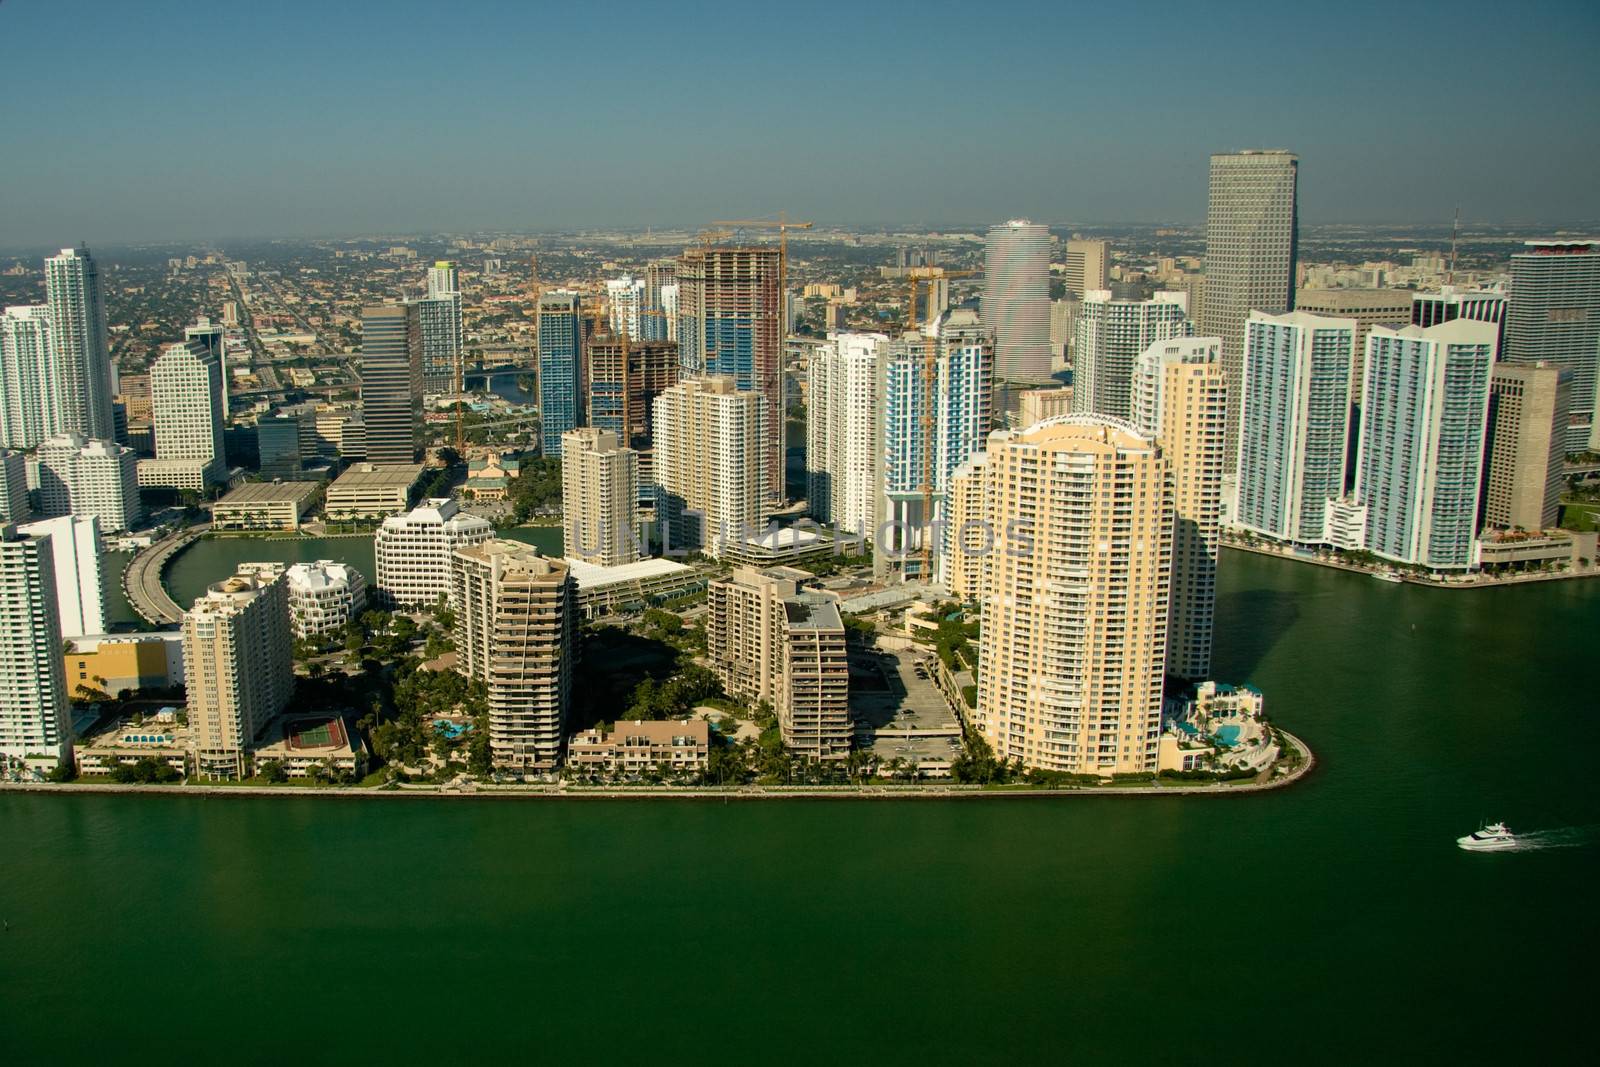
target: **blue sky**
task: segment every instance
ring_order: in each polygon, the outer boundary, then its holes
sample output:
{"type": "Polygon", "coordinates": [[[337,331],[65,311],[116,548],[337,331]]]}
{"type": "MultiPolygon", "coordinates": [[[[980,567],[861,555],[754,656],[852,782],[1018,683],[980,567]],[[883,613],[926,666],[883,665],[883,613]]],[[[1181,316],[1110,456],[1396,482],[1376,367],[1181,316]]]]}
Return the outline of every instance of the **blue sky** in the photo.
{"type": "Polygon", "coordinates": [[[1207,154],[1240,147],[1287,147],[1300,153],[1304,220],[1446,222],[1458,202],[1467,220],[1556,223],[1600,218],[1600,3],[1485,4],[967,3],[649,3],[339,2],[0,0],[0,245],[603,225],[675,225],[779,211],[824,221],[975,222],[1025,214],[1047,222],[1191,221],[1203,218],[1207,154]]]}

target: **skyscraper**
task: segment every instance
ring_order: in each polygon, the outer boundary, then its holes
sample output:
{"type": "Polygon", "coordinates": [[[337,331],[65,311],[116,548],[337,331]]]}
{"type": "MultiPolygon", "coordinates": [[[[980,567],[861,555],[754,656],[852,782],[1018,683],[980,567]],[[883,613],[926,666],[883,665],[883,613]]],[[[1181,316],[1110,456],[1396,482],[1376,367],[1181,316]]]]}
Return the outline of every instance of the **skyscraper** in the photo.
{"type": "Polygon", "coordinates": [[[1226,385],[1220,364],[1220,338],[1185,338],[1155,342],[1139,357],[1133,388],[1134,424],[1143,436],[1156,438],[1168,460],[1174,515],[1171,590],[1167,645],[1167,673],[1187,679],[1206,679],[1210,671],[1223,484],[1226,419],[1226,385]]]}
{"type": "Polygon", "coordinates": [[[1302,289],[1296,293],[1295,310],[1327,317],[1352,319],[1358,324],[1352,366],[1352,404],[1359,407],[1362,402],[1361,392],[1364,379],[1365,340],[1371,328],[1376,325],[1400,326],[1412,322],[1414,292],[1408,290],[1388,289],[1302,289]]]}
{"type": "Polygon", "coordinates": [[[1461,318],[1491,322],[1501,327],[1503,347],[1506,304],[1506,294],[1503,289],[1458,289],[1452,286],[1445,286],[1434,292],[1412,292],[1411,324],[1427,327],[1461,318]]]}
{"type": "Polygon", "coordinates": [[[251,749],[267,723],[287,705],[294,687],[291,653],[291,630],[287,604],[287,586],[279,568],[248,564],[235,575],[210,586],[184,615],[182,626],[188,713],[197,773],[210,777],[245,777],[251,749]]]}
{"type": "Polygon", "coordinates": [[[840,333],[812,352],[808,365],[807,442],[807,494],[811,516],[844,532],[875,538],[883,492],[881,432],[880,371],[881,348],[889,340],[882,334],[840,333]]]}
{"type": "Polygon", "coordinates": [[[64,677],[61,630],[56,604],[54,566],[50,539],[22,535],[12,523],[0,524],[0,762],[29,760],[35,772],[47,771],[71,752],[70,705],[64,677]]]}
{"type": "Polygon", "coordinates": [[[719,559],[727,546],[763,533],[766,510],[765,464],[761,462],[765,437],[766,400],[753,390],[740,390],[730,376],[683,380],[657,397],[654,406],[654,471],[658,518],[665,550],[670,554],[697,550],[719,559]]]}
{"type": "Polygon", "coordinates": [[[212,323],[208,316],[199,316],[196,323],[185,328],[185,340],[192,342],[199,341],[217,357],[221,375],[222,414],[226,418],[229,413],[229,404],[228,391],[230,380],[227,356],[226,332],[222,324],[212,323]]]}
{"type": "Polygon", "coordinates": [[[588,383],[587,424],[617,434],[619,442],[639,453],[641,490],[651,496],[653,453],[653,403],[656,396],[677,382],[679,370],[677,345],[666,340],[629,341],[607,331],[591,337],[587,345],[588,383]]]}
{"type": "Polygon", "coordinates": [[[41,443],[37,453],[40,466],[40,504],[43,515],[70,515],[98,517],[102,531],[117,532],[128,530],[142,518],[143,512],[138,492],[137,459],[132,449],[107,441],[88,441],[81,434],[69,433],[52,437],[41,443]]]}
{"type": "Polygon", "coordinates": [[[51,322],[51,335],[54,369],[48,380],[56,393],[57,420],[51,432],[81,432],[91,439],[111,439],[114,435],[111,377],[106,321],[98,269],[87,248],[68,248],[45,260],[47,301],[51,322]]]}
{"type": "Polygon", "coordinates": [[[542,556],[534,547],[520,542],[493,539],[457,550],[452,561],[458,620],[456,632],[461,672],[486,684],[491,757],[495,767],[518,774],[554,769],[563,751],[574,666],[577,658],[576,585],[565,562],[542,556]]]}
{"type": "Polygon", "coordinates": [[[569,431],[564,436],[562,454],[562,490],[565,555],[605,567],[619,566],[637,561],[642,556],[635,515],[640,492],[638,454],[620,444],[616,433],[589,427],[569,431]]]}
{"type": "Polygon", "coordinates": [[[1351,368],[1357,323],[1352,319],[1333,319],[1296,312],[1276,315],[1252,311],[1246,323],[1244,373],[1241,390],[1240,447],[1237,454],[1235,523],[1249,530],[1283,541],[1318,543],[1323,540],[1327,503],[1345,493],[1350,441],[1351,368]]]}
{"type": "Polygon", "coordinates": [[[677,340],[677,260],[668,258],[649,261],[645,270],[640,340],[677,340]]]}
{"type": "Polygon", "coordinates": [[[1354,492],[1355,502],[1366,509],[1365,548],[1395,562],[1439,569],[1465,569],[1473,565],[1488,411],[1490,371],[1496,355],[1498,331],[1493,324],[1459,319],[1433,327],[1373,328],[1368,339],[1365,403],[1362,413],[1354,492]]]}
{"type": "Polygon", "coordinates": [[[1024,430],[995,432],[989,442],[985,476],[986,509],[995,543],[984,559],[981,599],[981,641],[977,703],[972,722],[1000,759],[1017,759],[1030,768],[1106,776],[1155,770],[1162,700],[1169,606],[1173,521],[1167,462],[1159,445],[1123,421],[1095,415],[1069,415],[1024,430]]]}
{"type": "Polygon", "coordinates": [[[388,304],[362,308],[361,401],[366,437],[366,460],[376,464],[408,464],[416,461],[422,422],[422,374],[420,317],[416,305],[388,304]]]}
{"type": "Polygon", "coordinates": [[[920,531],[939,517],[943,495],[953,470],[983,448],[993,419],[994,344],[988,332],[967,308],[947,313],[935,326],[933,338],[921,333],[909,333],[882,346],[880,389],[882,408],[882,471],[885,500],[880,520],[888,525],[880,548],[901,552],[921,544],[920,531]],[[924,483],[930,473],[935,515],[923,516],[924,483]],[[932,389],[927,377],[929,345],[934,348],[932,389]],[[934,406],[930,420],[923,419],[930,396],[934,406]],[[930,465],[927,449],[933,449],[930,465]]]}
{"type": "Polygon", "coordinates": [[[583,325],[580,318],[580,299],[577,293],[564,290],[553,290],[542,295],[538,303],[539,391],[542,450],[546,457],[560,458],[563,434],[581,425],[583,388],[583,325]]]}
{"type": "Polygon", "coordinates": [[[221,365],[217,355],[199,340],[167,344],[151,367],[150,378],[156,459],[139,461],[138,472],[139,484],[198,491],[225,479],[226,469],[223,430],[221,365]]]}
{"type": "Polygon", "coordinates": [[[1245,322],[1252,310],[1276,313],[1293,310],[1297,254],[1297,156],[1277,150],[1214,154],[1211,158],[1207,218],[1205,294],[1199,325],[1201,335],[1222,338],[1223,369],[1228,383],[1229,429],[1225,445],[1230,466],[1236,453],[1242,408],[1240,397],[1244,371],[1245,322]]]}
{"type": "Polygon", "coordinates": [[[1570,409],[1571,371],[1545,364],[1529,365],[1497,363],[1491,371],[1483,521],[1486,526],[1504,529],[1544,530],[1557,526],[1561,496],[1565,486],[1565,432],[1570,409]]]}
{"type": "Polygon", "coordinates": [[[988,455],[986,451],[976,453],[952,472],[946,498],[945,554],[940,572],[951,596],[961,602],[974,603],[980,601],[982,586],[982,570],[985,556],[992,546],[991,527],[986,513],[985,478],[988,455]]]}
{"type": "Polygon", "coordinates": [[[761,456],[764,469],[763,487],[771,503],[784,496],[783,344],[780,248],[776,246],[697,246],[685,250],[678,265],[680,358],[684,376],[729,376],[738,387],[761,395],[764,409],[761,456]]]}
{"type": "Polygon", "coordinates": [[[21,452],[0,448],[0,523],[19,522],[25,521],[31,516],[32,510],[28,494],[26,458],[21,452]]]}
{"type": "Polygon", "coordinates": [[[1049,265],[1050,237],[1047,227],[1022,220],[1013,220],[991,227],[987,235],[984,284],[980,314],[983,324],[994,333],[994,377],[1008,381],[1035,382],[1049,379],[1052,367],[1049,339],[1049,265]]]}
{"type": "Polygon", "coordinates": [[[6,307],[0,319],[0,447],[31,449],[56,432],[60,420],[55,405],[58,398],[53,385],[53,366],[50,308],[46,305],[6,307]]]}
{"type": "Polygon", "coordinates": [[[1072,239],[1067,242],[1065,253],[1065,287],[1067,295],[1081,301],[1087,293],[1108,289],[1108,242],[1101,240],[1072,239]]]}
{"type": "Polygon", "coordinates": [[[612,334],[619,335],[625,331],[630,341],[643,339],[642,326],[646,285],[643,279],[637,279],[630,275],[624,275],[619,278],[607,280],[605,284],[609,324],[612,334]]]}
{"type": "Polygon", "coordinates": [[[1565,447],[1570,452],[1600,448],[1600,434],[1594,434],[1600,358],[1600,242],[1529,241],[1524,252],[1511,255],[1511,289],[1505,315],[1504,357],[1509,363],[1530,364],[1543,361],[1573,372],[1565,447]]]}
{"type": "Polygon", "coordinates": [[[97,519],[93,517],[62,516],[20,526],[18,532],[24,535],[45,538],[50,540],[54,574],[53,592],[56,600],[58,621],[63,639],[107,633],[105,592],[101,560],[104,549],[97,519]]]}
{"type": "Polygon", "coordinates": [[[438,261],[428,270],[426,295],[417,301],[422,357],[423,392],[432,394],[451,393],[457,389],[458,364],[463,355],[463,331],[462,302],[457,265],[450,261],[438,261]]]}
{"type": "Polygon", "coordinates": [[[1192,333],[1184,293],[1157,292],[1153,299],[1142,301],[1118,300],[1107,290],[1086,293],[1077,317],[1071,405],[1074,411],[1102,414],[1126,419],[1132,416],[1132,384],[1137,360],[1154,343],[1192,333]]]}

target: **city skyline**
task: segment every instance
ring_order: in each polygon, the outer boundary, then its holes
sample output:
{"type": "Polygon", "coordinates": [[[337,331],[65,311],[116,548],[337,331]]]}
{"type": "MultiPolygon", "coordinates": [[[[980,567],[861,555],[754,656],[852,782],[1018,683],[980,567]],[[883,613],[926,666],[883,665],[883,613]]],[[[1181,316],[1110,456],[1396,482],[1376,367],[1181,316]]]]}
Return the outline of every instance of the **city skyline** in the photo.
{"type": "Polygon", "coordinates": [[[0,72],[7,98],[29,101],[0,120],[11,143],[29,145],[0,182],[13,242],[47,244],[63,232],[101,243],[158,239],[677,224],[785,208],[803,217],[863,221],[1202,219],[1208,155],[1250,147],[1286,147],[1301,156],[1305,222],[1436,218],[1458,203],[1468,218],[1525,222],[1591,218],[1593,197],[1581,177],[1600,166],[1600,141],[1570,123],[1600,103],[1588,56],[1600,15],[1584,4],[1550,3],[1509,24],[1487,5],[1452,6],[1450,19],[1429,20],[1426,56],[1405,32],[1378,36],[1359,13],[1337,24],[1250,7],[1220,14],[1152,6],[1112,12],[1015,3],[989,17],[1028,32],[962,36],[963,68],[977,76],[927,81],[917,65],[918,107],[969,147],[943,156],[935,176],[910,182],[885,137],[901,120],[873,105],[902,94],[911,68],[877,61],[887,48],[904,55],[942,54],[960,11],[814,9],[813,18],[850,31],[812,37],[763,37],[758,13],[727,6],[686,21],[644,5],[615,12],[634,38],[667,54],[693,46],[720,56],[709,85],[675,64],[618,65],[606,80],[588,77],[592,49],[553,50],[539,65],[522,62],[532,44],[563,33],[580,42],[595,35],[582,11],[398,4],[393,21],[373,22],[357,9],[209,10],[207,28],[227,57],[229,75],[204,96],[173,94],[169,71],[192,61],[189,5],[95,6],[96,34],[84,35],[71,9],[14,3],[0,8],[0,32],[33,42],[0,72]],[[1061,41],[1117,41],[1139,30],[1141,67],[1231,54],[1249,36],[1252,64],[1205,63],[1205,76],[1133,79],[1122,49],[1062,47],[1061,41]],[[1481,26],[1492,23],[1502,79],[1442,78],[1452,56],[1482,52],[1481,26]],[[772,51],[804,58],[809,74],[802,88],[771,86],[772,51]],[[638,198],[639,158],[652,160],[651,198],[638,198]],[[53,57],[71,51],[75,78],[54,78],[53,57]],[[542,147],[559,135],[569,165],[552,165],[542,147]],[[833,171],[839,157],[862,160],[842,188],[833,171]],[[689,118],[717,138],[683,135],[689,118]],[[131,68],[117,61],[131,52],[146,60],[131,68]],[[432,150],[413,150],[423,130],[432,150]],[[1299,45],[1314,30],[1319,48],[1299,45]]]}

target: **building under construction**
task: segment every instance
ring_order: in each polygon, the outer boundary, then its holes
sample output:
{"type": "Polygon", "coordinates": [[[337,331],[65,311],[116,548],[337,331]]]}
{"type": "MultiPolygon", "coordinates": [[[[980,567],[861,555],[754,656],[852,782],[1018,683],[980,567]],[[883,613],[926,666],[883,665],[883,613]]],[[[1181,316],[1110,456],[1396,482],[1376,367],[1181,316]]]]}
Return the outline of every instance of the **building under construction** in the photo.
{"type": "Polygon", "coordinates": [[[589,341],[587,425],[617,434],[619,442],[639,452],[641,494],[653,493],[653,399],[677,382],[679,374],[678,344],[663,340],[635,341],[603,329],[589,341]]]}

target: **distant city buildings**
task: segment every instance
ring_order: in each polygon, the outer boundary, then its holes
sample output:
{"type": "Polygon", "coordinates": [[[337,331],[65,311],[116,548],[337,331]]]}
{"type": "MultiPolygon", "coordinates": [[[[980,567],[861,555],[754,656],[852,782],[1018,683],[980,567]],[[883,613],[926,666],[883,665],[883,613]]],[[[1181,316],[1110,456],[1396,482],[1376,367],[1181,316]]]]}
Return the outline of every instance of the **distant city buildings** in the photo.
{"type": "Polygon", "coordinates": [[[562,489],[565,555],[604,567],[615,567],[635,562],[644,555],[635,516],[639,494],[639,454],[621,445],[615,433],[590,427],[573,430],[564,435],[562,453],[562,489]]]}
{"type": "Polygon", "coordinates": [[[1210,162],[1205,269],[1205,296],[1199,319],[1199,334],[1222,338],[1223,367],[1228,384],[1230,425],[1225,447],[1230,465],[1237,454],[1245,353],[1245,324],[1252,311],[1278,313],[1293,310],[1297,257],[1297,156],[1283,151],[1245,151],[1212,155],[1210,162]]]}
{"type": "Polygon", "coordinates": [[[422,391],[429,394],[454,393],[458,388],[458,376],[464,349],[463,316],[458,267],[451,261],[438,261],[428,271],[425,296],[416,301],[421,350],[422,391]]]}
{"type": "Polygon", "coordinates": [[[737,699],[767,703],[776,713],[784,745],[797,754],[814,759],[843,759],[849,752],[852,731],[848,705],[849,673],[842,620],[833,594],[799,589],[791,576],[741,566],[708,586],[707,645],[709,658],[726,691],[737,699]]]}
{"type": "Polygon", "coordinates": [[[882,354],[888,338],[881,334],[838,333],[813,352],[808,363],[807,448],[807,497],[812,518],[848,533],[876,539],[882,493],[882,354]]]}
{"type": "Polygon", "coordinates": [[[457,614],[456,640],[461,672],[486,684],[491,758],[496,768],[520,775],[553,770],[563,754],[574,669],[578,656],[576,585],[565,562],[545,557],[528,544],[492,539],[456,550],[451,563],[457,614]]]}
{"type": "Polygon", "coordinates": [[[61,653],[63,640],[56,605],[54,565],[50,539],[23,535],[10,523],[0,525],[0,762],[24,764],[36,772],[46,772],[71,753],[72,739],[69,702],[61,653]]]}
{"type": "Polygon", "coordinates": [[[416,304],[387,304],[362,308],[361,403],[365,432],[365,459],[375,464],[410,464],[417,460],[422,424],[422,358],[420,317],[416,304]]]}
{"type": "Polygon", "coordinates": [[[1070,415],[1020,431],[1000,431],[990,437],[984,475],[986,511],[994,546],[983,558],[980,600],[982,634],[973,725],[1000,759],[1047,771],[1101,775],[1155,771],[1161,714],[1172,560],[1173,508],[1168,489],[1169,468],[1161,446],[1122,421],[1096,415],[1070,415]]]}
{"type": "Polygon", "coordinates": [[[288,703],[294,687],[286,583],[276,565],[246,565],[234,576],[212,585],[183,616],[182,626],[188,714],[197,772],[209,778],[245,778],[252,748],[269,723],[288,703]]]}
{"type": "Polygon", "coordinates": [[[984,282],[979,316],[994,338],[994,375],[1007,381],[1038,382],[1047,380],[1051,373],[1049,286],[1050,235],[1047,227],[1019,219],[992,226],[987,233],[984,282]]]}
{"type": "Polygon", "coordinates": [[[1132,381],[1137,360],[1152,344],[1192,333],[1184,294],[1159,292],[1150,301],[1117,300],[1108,290],[1091,291],[1085,295],[1076,320],[1072,406],[1076,411],[1101,414],[1127,419],[1132,415],[1132,381]]]}
{"type": "Polygon", "coordinates": [[[481,543],[493,536],[493,526],[487,519],[459,512],[455,502],[447,498],[427,499],[407,513],[387,517],[375,533],[375,597],[383,605],[416,608],[431,608],[442,595],[452,602],[455,595],[451,573],[453,554],[460,548],[481,543]]]}
{"type": "Polygon", "coordinates": [[[538,303],[539,397],[543,455],[560,458],[563,434],[581,425],[583,334],[579,294],[563,290],[545,292],[538,303]]]}
{"type": "Polygon", "coordinates": [[[697,550],[718,559],[732,545],[764,531],[768,495],[765,484],[766,400],[759,393],[739,388],[732,377],[720,376],[681,381],[656,398],[654,406],[654,473],[658,517],[666,554],[697,550]]]}
{"type": "Polygon", "coordinates": [[[1090,292],[1109,289],[1108,264],[1108,242],[1101,240],[1072,239],[1067,242],[1065,250],[1065,289],[1069,297],[1081,300],[1090,292]]]}
{"type": "Polygon", "coordinates": [[[1503,358],[1506,362],[1524,364],[1545,362],[1572,372],[1569,419],[1565,436],[1566,451],[1600,450],[1600,435],[1594,434],[1598,379],[1600,375],[1600,241],[1529,241],[1525,251],[1511,255],[1511,287],[1505,314],[1503,358]]]}
{"type": "Polygon", "coordinates": [[[1329,318],[1298,312],[1276,315],[1252,311],[1246,324],[1238,454],[1234,522],[1247,530],[1286,542],[1317,543],[1323,540],[1327,503],[1344,495],[1350,453],[1350,402],[1355,320],[1329,318]]]}

